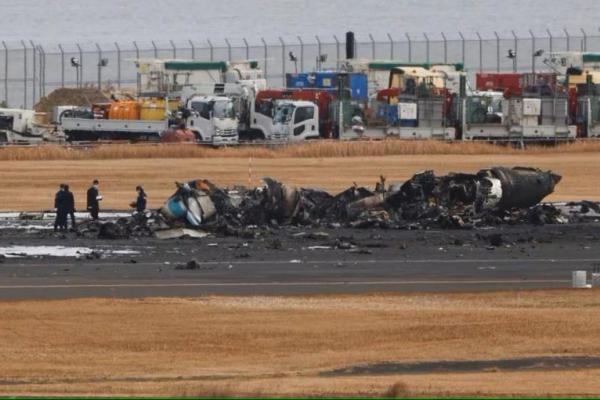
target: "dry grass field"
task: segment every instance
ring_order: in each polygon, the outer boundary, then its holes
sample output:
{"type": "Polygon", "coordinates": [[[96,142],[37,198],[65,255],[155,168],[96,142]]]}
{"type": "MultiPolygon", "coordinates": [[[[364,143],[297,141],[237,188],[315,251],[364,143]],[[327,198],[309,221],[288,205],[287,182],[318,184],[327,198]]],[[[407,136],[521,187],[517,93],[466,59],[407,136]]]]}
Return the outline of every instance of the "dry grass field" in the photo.
{"type": "Polygon", "coordinates": [[[165,395],[233,395],[294,396],[353,395],[381,396],[388,394],[411,395],[599,395],[600,389],[599,370],[533,371],[488,370],[465,373],[427,373],[332,377],[318,375],[320,371],[359,364],[392,361],[491,359],[544,355],[600,355],[598,290],[550,290],[449,294],[388,294],[300,297],[207,297],[191,299],[154,298],[133,300],[91,299],[45,301],[0,301],[0,395],[80,394],[165,395]]]}
{"type": "Polygon", "coordinates": [[[134,198],[136,185],[143,184],[149,196],[149,207],[159,207],[174,190],[174,182],[206,177],[220,185],[242,184],[258,185],[262,176],[270,176],[294,185],[320,187],[335,192],[346,188],[354,182],[372,187],[382,173],[391,182],[405,180],[420,170],[432,169],[439,173],[455,171],[474,172],[481,168],[498,165],[509,166],[533,166],[554,171],[564,176],[550,200],[566,200],[581,199],[600,200],[600,152],[567,152],[563,153],[547,152],[518,152],[513,154],[423,154],[322,157],[274,157],[252,158],[239,156],[235,157],[199,157],[98,159],[84,160],[44,160],[0,161],[0,210],[39,210],[52,208],[54,195],[60,182],[68,182],[76,195],[77,207],[84,210],[85,191],[94,177],[100,180],[104,208],[125,209],[134,198]]]}

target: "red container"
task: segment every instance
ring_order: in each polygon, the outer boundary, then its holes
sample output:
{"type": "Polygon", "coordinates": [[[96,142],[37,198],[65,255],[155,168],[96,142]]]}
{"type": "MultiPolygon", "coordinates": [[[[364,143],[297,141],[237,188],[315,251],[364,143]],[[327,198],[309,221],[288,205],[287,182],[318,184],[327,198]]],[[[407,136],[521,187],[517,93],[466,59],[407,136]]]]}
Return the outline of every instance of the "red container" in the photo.
{"type": "Polygon", "coordinates": [[[499,91],[504,92],[508,90],[511,93],[520,93],[521,89],[521,78],[522,74],[518,73],[476,73],[476,89],[480,91],[499,91]]]}

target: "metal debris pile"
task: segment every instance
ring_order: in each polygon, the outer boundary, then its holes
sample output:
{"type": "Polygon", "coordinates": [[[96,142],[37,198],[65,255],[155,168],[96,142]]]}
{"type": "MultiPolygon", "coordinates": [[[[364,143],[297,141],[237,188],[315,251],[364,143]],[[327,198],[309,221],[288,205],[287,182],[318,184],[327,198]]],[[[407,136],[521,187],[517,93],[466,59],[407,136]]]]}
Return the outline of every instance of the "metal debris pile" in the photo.
{"type": "Polygon", "coordinates": [[[222,188],[205,179],[176,184],[178,189],[157,212],[162,226],[170,228],[195,228],[243,237],[253,237],[258,228],[270,228],[288,225],[368,228],[372,227],[406,229],[451,228],[471,228],[490,225],[523,223],[548,224],[568,222],[568,217],[554,206],[539,202],[552,192],[562,177],[550,171],[519,167],[513,168],[495,167],[472,174],[459,173],[437,176],[431,170],[418,173],[404,183],[386,186],[385,178],[381,177],[374,190],[354,185],[336,195],[315,188],[300,188],[284,184],[271,178],[263,178],[264,186],[250,189],[242,187],[222,188]]]}

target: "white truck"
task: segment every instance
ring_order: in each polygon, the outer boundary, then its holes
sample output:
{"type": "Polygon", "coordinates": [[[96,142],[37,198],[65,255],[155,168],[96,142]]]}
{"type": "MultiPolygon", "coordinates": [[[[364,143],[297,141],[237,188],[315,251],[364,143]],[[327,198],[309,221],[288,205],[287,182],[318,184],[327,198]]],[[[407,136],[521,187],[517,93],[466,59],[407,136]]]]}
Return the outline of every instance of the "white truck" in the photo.
{"type": "Polygon", "coordinates": [[[319,109],[314,103],[307,101],[277,100],[275,104],[272,133],[270,137],[271,140],[288,141],[302,141],[308,139],[315,139],[319,138],[319,109]]]}
{"type": "Polygon", "coordinates": [[[185,96],[185,109],[184,113],[185,127],[193,132],[198,142],[216,145],[237,144],[239,139],[238,128],[238,121],[235,110],[233,100],[228,97],[218,95],[194,93],[185,96]]]}
{"type": "Polygon", "coordinates": [[[59,136],[48,126],[41,124],[35,122],[36,112],[33,110],[0,108],[0,144],[5,143],[17,143],[32,144],[39,143],[46,140],[60,140],[59,136]]]}

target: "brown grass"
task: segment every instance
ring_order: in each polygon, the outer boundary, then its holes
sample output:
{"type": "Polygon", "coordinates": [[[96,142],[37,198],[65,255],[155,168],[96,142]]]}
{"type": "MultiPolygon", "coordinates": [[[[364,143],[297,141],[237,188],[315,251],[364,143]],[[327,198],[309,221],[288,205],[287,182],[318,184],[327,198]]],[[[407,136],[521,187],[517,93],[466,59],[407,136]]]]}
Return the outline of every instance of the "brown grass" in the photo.
{"type": "Polygon", "coordinates": [[[332,192],[343,190],[355,182],[360,185],[373,186],[382,173],[390,183],[404,180],[421,170],[432,169],[441,174],[453,171],[475,172],[479,169],[496,165],[513,166],[522,165],[550,169],[564,176],[550,200],[569,200],[586,198],[592,200],[600,200],[600,170],[599,153],[583,152],[584,153],[472,155],[409,155],[362,157],[316,158],[255,158],[251,160],[239,157],[207,158],[133,159],[30,161],[0,161],[0,210],[37,210],[51,208],[58,184],[64,182],[69,183],[76,196],[78,210],[85,208],[85,191],[93,178],[101,180],[101,191],[104,196],[102,207],[107,208],[125,209],[134,198],[136,185],[143,184],[149,196],[149,207],[158,208],[174,190],[174,182],[200,178],[209,179],[220,185],[231,185],[235,184],[258,185],[262,176],[271,176],[290,184],[308,187],[321,187],[332,192]]]}
{"type": "Polygon", "coordinates": [[[600,141],[593,140],[568,143],[552,146],[529,146],[524,149],[478,142],[446,142],[429,140],[417,141],[395,140],[349,142],[337,141],[313,141],[305,143],[277,146],[252,145],[220,148],[203,147],[191,144],[110,144],[87,147],[66,147],[58,145],[45,145],[33,147],[14,147],[0,148],[0,161],[75,160],[91,160],[151,158],[314,158],[364,157],[398,155],[494,155],[587,153],[600,151],[600,141]]]}
{"type": "Polygon", "coordinates": [[[190,299],[154,298],[136,300],[90,299],[43,301],[0,301],[0,381],[0,394],[62,394],[257,395],[313,396],[318,395],[350,395],[459,394],[600,394],[600,382],[591,378],[595,371],[525,372],[485,372],[465,374],[432,374],[347,377],[318,377],[319,371],[358,364],[385,361],[454,360],[517,357],[539,355],[600,355],[600,344],[596,338],[600,328],[598,290],[551,290],[456,294],[393,294],[304,297],[207,297],[190,299]]]}

